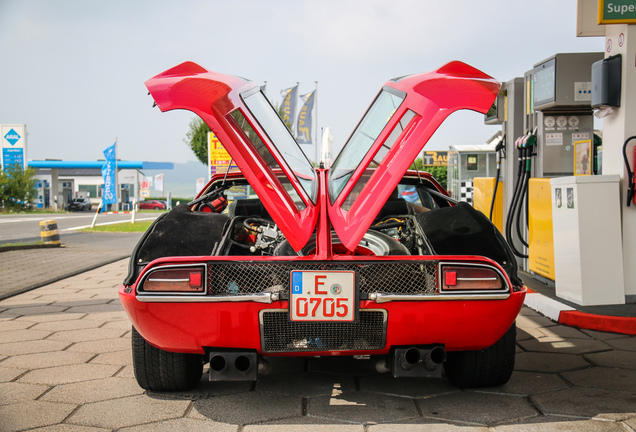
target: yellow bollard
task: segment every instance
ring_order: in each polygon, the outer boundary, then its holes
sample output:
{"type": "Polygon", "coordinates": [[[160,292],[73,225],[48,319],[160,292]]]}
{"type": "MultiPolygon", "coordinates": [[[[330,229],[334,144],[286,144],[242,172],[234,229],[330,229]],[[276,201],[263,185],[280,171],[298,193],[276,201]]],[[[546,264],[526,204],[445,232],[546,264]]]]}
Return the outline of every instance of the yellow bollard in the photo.
{"type": "Polygon", "coordinates": [[[61,243],[58,229],[57,224],[55,220],[40,221],[41,233],[41,240],[46,244],[59,244],[61,243]]]}

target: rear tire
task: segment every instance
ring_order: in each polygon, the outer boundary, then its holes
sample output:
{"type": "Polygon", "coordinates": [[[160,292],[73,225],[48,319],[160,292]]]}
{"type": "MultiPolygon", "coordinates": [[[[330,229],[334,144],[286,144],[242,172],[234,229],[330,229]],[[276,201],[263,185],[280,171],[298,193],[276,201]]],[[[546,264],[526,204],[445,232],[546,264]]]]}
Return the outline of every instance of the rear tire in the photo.
{"type": "Polygon", "coordinates": [[[509,330],[493,345],[483,350],[455,352],[447,352],[447,359],[444,364],[446,374],[451,383],[461,388],[486,387],[499,386],[508,382],[514,369],[516,338],[516,325],[514,322],[509,330]]]}
{"type": "Polygon", "coordinates": [[[201,355],[169,352],[153,347],[132,327],[132,351],[134,374],[139,386],[146,390],[157,391],[183,391],[195,388],[202,376],[203,364],[201,355]]]}

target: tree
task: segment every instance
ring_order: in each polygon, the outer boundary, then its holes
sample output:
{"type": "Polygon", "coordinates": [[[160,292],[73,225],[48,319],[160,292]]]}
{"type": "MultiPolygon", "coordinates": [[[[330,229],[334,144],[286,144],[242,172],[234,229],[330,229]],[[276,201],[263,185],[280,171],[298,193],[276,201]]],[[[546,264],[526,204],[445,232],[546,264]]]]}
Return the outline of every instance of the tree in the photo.
{"type": "Polygon", "coordinates": [[[6,210],[23,210],[27,208],[31,198],[35,196],[35,181],[34,177],[36,170],[32,168],[23,169],[22,165],[16,164],[11,164],[0,171],[0,203],[6,210]]]}
{"type": "Polygon", "coordinates": [[[208,134],[211,130],[207,124],[199,117],[195,117],[190,121],[189,128],[184,141],[191,149],[199,161],[205,165],[208,165],[208,134]]]}
{"type": "Polygon", "coordinates": [[[425,168],[440,184],[443,188],[447,190],[447,166],[430,166],[425,168]]]}

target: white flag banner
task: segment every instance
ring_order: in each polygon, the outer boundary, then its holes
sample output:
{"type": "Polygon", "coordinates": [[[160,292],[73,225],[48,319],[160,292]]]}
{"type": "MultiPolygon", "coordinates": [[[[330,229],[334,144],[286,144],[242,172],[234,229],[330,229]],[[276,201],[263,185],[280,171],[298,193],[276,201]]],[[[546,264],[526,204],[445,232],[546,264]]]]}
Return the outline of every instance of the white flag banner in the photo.
{"type": "Polygon", "coordinates": [[[157,191],[163,191],[163,174],[159,174],[155,176],[154,181],[154,189],[157,191]]]}
{"type": "Polygon", "coordinates": [[[205,179],[203,178],[198,178],[196,182],[196,194],[200,194],[199,193],[203,188],[205,184],[205,179]]]}

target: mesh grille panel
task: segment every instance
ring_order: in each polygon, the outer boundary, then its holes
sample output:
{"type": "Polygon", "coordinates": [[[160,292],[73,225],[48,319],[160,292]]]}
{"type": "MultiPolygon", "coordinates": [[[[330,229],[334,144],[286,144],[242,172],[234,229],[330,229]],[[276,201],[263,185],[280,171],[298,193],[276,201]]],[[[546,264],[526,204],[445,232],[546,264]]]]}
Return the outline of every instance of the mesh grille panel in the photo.
{"type": "Polygon", "coordinates": [[[355,270],[361,293],[381,292],[395,294],[425,294],[434,295],[436,291],[437,261],[403,262],[349,263],[337,263],[333,262],[305,264],[296,262],[270,262],[266,263],[248,262],[230,262],[224,263],[208,262],[208,280],[209,294],[218,295],[232,295],[251,294],[263,292],[275,292],[288,293],[290,285],[290,271],[295,270],[355,270]]]}
{"type": "Polygon", "coordinates": [[[354,323],[306,322],[294,322],[289,320],[289,312],[285,310],[262,311],[261,340],[263,352],[299,352],[341,350],[361,350],[382,349],[385,344],[385,329],[386,323],[384,311],[376,311],[360,310],[359,321],[354,323]]]}

